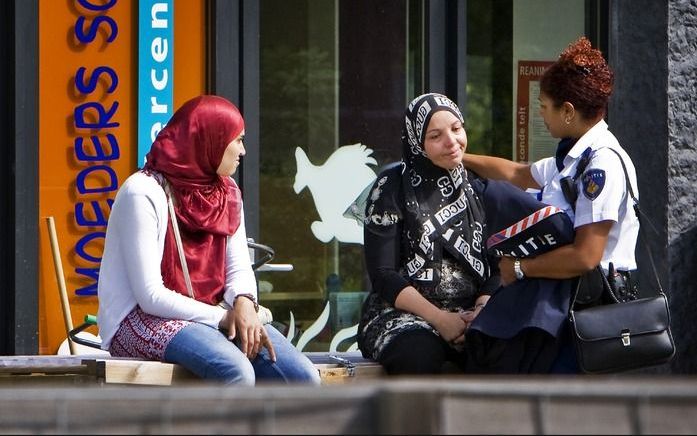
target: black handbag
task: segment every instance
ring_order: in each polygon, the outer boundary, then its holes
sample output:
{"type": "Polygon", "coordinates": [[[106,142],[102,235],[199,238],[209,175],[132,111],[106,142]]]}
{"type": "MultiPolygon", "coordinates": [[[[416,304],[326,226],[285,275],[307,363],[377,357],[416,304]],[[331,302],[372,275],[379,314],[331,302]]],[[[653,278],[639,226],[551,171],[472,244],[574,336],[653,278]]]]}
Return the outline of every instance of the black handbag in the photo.
{"type": "Polygon", "coordinates": [[[670,315],[666,296],[661,292],[659,296],[597,306],[578,311],[572,309],[570,315],[579,366],[585,373],[600,373],[615,372],[662,364],[670,361],[676,352],[670,328],[670,315]]]}
{"type": "MultiPolygon", "coordinates": [[[[667,299],[662,289],[648,245],[644,240],[653,270],[658,290],[656,296],[636,299],[636,293],[619,293],[618,286],[610,282],[599,267],[579,281],[571,303],[570,319],[577,355],[577,360],[581,370],[587,373],[603,373],[616,372],[668,363],[675,355],[675,346],[670,327],[670,313],[667,299]],[[579,294],[586,300],[578,301],[579,294]]],[[[633,192],[622,157],[620,157],[625,173],[625,177],[629,192],[634,202],[634,207],[637,217],[641,217],[637,199],[633,192]]],[[[613,271],[609,272],[613,280],[613,271]]],[[[625,283],[629,288],[633,285],[625,283]]]]}

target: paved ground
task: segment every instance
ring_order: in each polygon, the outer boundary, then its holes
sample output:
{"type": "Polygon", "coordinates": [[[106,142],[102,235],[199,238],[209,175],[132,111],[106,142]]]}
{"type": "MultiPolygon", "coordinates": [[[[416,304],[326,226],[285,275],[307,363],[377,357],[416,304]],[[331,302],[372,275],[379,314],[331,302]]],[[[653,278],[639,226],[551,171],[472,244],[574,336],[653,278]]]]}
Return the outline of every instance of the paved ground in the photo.
{"type": "Polygon", "coordinates": [[[0,385],[0,434],[105,434],[109,433],[148,434],[527,434],[697,434],[697,377],[626,375],[622,376],[579,376],[559,377],[543,376],[489,377],[453,376],[449,377],[357,380],[351,383],[313,388],[301,386],[263,385],[254,388],[222,387],[197,382],[171,387],[118,386],[79,382],[51,382],[50,377],[0,385]]]}

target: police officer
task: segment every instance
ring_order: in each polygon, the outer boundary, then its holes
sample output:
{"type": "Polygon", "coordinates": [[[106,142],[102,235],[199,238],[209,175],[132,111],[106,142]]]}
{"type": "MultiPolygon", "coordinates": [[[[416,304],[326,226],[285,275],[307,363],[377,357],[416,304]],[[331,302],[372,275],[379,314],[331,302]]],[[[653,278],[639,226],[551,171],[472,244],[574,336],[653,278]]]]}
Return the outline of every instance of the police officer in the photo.
{"type": "Polygon", "coordinates": [[[528,277],[562,279],[580,276],[600,264],[606,273],[611,269],[626,271],[637,269],[634,253],[639,227],[638,219],[633,210],[633,202],[626,181],[630,181],[634,196],[638,193],[635,170],[630,158],[619,144],[603,119],[613,85],[613,74],[600,52],[592,47],[584,36],[563,50],[557,61],[546,70],[540,82],[540,114],[551,136],[561,139],[554,157],[545,158],[531,164],[515,162],[497,157],[467,154],[463,159],[466,166],[486,178],[508,181],[523,189],[540,189],[542,202],[564,209],[573,220],[576,233],[572,243],[535,257],[521,259],[504,257],[499,264],[502,283],[506,284],[528,277]]]}

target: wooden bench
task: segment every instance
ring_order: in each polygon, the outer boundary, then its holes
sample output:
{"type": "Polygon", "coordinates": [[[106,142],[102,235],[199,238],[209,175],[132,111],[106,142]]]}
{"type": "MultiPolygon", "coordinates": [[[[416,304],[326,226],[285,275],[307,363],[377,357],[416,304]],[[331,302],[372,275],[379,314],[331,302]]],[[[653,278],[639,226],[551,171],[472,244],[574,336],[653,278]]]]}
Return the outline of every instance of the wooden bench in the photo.
{"type": "Polygon", "coordinates": [[[39,382],[58,381],[98,382],[113,384],[169,385],[180,382],[197,380],[194,375],[179,365],[158,362],[108,357],[101,355],[96,356],[82,355],[66,356],[44,355],[34,356],[0,356],[0,383],[10,383],[26,381],[39,382]]]}
{"type": "MultiPolygon", "coordinates": [[[[167,363],[120,358],[98,355],[93,356],[87,355],[59,356],[53,355],[38,355],[34,356],[0,356],[0,383],[72,381],[77,382],[116,384],[156,385],[166,386],[197,381],[197,377],[179,365],[167,363]]],[[[363,358],[360,353],[352,352],[339,353],[319,352],[305,353],[319,371],[323,385],[354,382],[360,380],[382,376],[383,371],[379,364],[363,358]]]]}
{"type": "Polygon", "coordinates": [[[364,358],[360,352],[305,352],[304,354],[311,360],[320,373],[323,385],[345,383],[350,383],[380,377],[384,375],[384,371],[380,364],[372,360],[364,358]]]}

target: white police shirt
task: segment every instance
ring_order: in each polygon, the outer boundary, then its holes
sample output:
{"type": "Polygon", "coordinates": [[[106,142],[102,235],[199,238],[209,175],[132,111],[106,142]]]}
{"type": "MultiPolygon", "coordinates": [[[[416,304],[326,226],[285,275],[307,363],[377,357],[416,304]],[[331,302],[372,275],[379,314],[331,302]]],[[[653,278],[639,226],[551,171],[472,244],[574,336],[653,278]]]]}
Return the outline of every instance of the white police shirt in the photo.
{"type": "Polygon", "coordinates": [[[564,158],[562,171],[557,170],[555,157],[545,158],[531,164],[532,177],[542,188],[542,202],[562,208],[574,220],[574,229],[587,224],[608,220],[613,221],[601,262],[603,268],[606,272],[611,261],[616,270],[636,270],[635,249],[639,228],[639,223],[633,208],[633,201],[627,190],[623,167],[618,157],[611,149],[615,150],[622,156],[634,194],[638,198],[638,193],[635,168],[630,158],[609,130],[605,121],[601,120],[580,138],[564,158]],[[578,195],[575,206],[575,213],[565,198],[561,188],[560,180],[567,176],[573,177],[582,155],[587,148],[592,148],[592,157],[585,170],[577,181],[578,195]]]}

